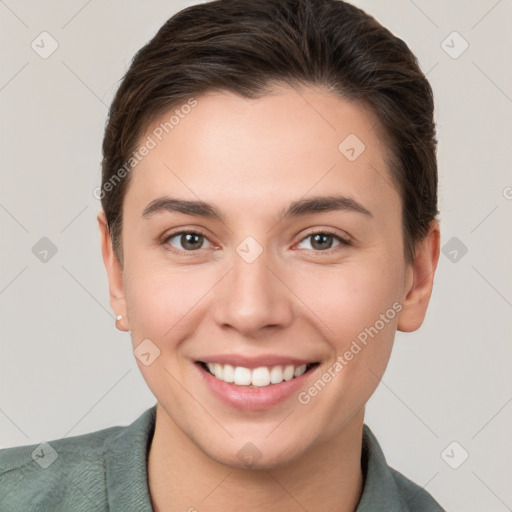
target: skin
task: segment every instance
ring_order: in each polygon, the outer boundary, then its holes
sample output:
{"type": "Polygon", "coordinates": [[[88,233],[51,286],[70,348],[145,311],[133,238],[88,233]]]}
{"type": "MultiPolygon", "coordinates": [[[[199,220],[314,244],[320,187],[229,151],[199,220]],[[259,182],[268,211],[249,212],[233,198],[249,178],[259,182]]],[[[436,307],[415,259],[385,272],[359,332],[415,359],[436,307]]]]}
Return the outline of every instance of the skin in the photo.
{"type": "MultiPolygon", "coordinates": [[[[200,97],[192,112],[134,168],[123,206],[123,265],[115,258],[103,211],[98,215],[103,257],[109,281],[111,307],[124,318],[116,323],[120,330],[130,331],[134,349],[148,337],[161,353],[148,367],[136,359],[143,376],[158,401],[155,432],[148,459],[148,474],[151,497],[155,511],[200,510],[276,510],[355,511],[364,482],[360,464],[364,407],[383,375],[390,355],[396,330],[415,331],[422,324],[431,294],[439,253],[439,225],[434,221],[426,238],[418,245],[413,264],[405,261],[402,233],[401,200],[385,164],[386,151],[376,118],[368,109],[321,89],[280,87],[256,101],[217,91],[200,97]],[[300,404],[295,394],[276,406],[256,411],[237,410],[216,398],[198,377],[195,361],[206,355],[234,353],[245,355],[273,354],[300,357],[320,364],[302,387],[306,391],[349,347],[358,334],[374,324],[395,303],[402,309],[308,404],[300,404]],[[372,215],[346,210],[317,212],[278,221],[279,214],[295,200],[336,195],[347,196],[364,206],[372,215]],[[152,200],[164,196],[211,203],[224,215],[224,221],[165,210],[143,219],[142,213],[152,200]],[[349,134],[355,134],[366,145],[364,152],[352,163],[337,148],[349,134]],[[235,250],[247,236],[253,236],[264,252],[249,264],[235,250]],[[178,235],[162,244],[162,239],[181,229],[199,230],[205,237],[184,248],[178,235]],[[250,469],[236,455],[250,440],[262,455],[250,469]],[[326,231],[337,234],[319,246],[309,235],[326,231]],[[336,236],[350,241],[349,246],[339,242],[336,236]]],[[[147,131],[168,119],[166,114],[147,131]]]]}

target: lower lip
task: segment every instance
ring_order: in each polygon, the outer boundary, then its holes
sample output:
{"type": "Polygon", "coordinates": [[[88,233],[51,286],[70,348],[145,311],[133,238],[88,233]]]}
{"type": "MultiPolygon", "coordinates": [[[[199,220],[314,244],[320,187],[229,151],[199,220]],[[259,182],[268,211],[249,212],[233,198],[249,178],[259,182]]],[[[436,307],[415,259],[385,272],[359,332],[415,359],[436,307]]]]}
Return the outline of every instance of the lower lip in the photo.
{"type": "Polygon", "coordinates": [[[312,368],[301,376],[276,384],[272,384],[262,387],[256,387],[240,386],[233,383],[228,383],[216,378],[207,371],[198,363],[196,364],[201,376],[212,393],[229,405],[235,408],[247,410],[265,410],[282,402],[299,391],[304,385],[307,378],[316,370],[317,366],[312,368]]]}

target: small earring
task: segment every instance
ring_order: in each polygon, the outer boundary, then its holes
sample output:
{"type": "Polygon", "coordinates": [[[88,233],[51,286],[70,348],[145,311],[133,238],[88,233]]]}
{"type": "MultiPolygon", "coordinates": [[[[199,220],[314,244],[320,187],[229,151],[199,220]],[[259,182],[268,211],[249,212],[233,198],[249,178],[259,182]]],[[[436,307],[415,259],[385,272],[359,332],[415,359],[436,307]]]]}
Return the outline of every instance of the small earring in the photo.
{"type": "Polygon", "coordinates": [[[115,317],[116,319],[116,328],[121,331],[127,332],[131,332],[129,330],[124,328],[122,325],[118,326],[117,323],[117,322],[122,320],[123,319],[123,315],[120,314],[115,317]]]}

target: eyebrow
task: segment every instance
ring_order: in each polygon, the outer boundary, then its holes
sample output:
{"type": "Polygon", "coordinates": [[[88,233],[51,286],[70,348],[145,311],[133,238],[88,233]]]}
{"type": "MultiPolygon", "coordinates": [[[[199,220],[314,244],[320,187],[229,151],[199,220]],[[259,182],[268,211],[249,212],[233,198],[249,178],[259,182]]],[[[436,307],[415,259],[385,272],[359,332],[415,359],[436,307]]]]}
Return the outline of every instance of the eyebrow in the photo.
{"type": "MultiPolygon", "coordinates": [[[[291,203],[288,208],[281,211],[277,220],[289,219],[303,216],[311,214],[333,211],[347,211],[359,213],[372,217],[372,213],[360,203],[351,198],[343,196],[319,196],[299,200],[291,203]]],[[[185,200],[173,198],[167,196],[153,200],[144,210],[142,217],[148,218],[156,213],[165,212],[176,212],[188,215],[209,218],[225,222],[225,217],[216,207],[211,204],[198,200],[185,200]]]]}

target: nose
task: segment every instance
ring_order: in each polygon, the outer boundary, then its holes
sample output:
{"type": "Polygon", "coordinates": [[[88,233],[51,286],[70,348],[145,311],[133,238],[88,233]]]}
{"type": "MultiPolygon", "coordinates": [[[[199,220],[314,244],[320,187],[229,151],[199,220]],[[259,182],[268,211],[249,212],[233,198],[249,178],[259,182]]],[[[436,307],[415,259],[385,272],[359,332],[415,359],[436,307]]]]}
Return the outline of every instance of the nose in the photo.
{"type": "Polygon", "coordinates": [[[250,264],[235,254],[232,269],[219,284],[213,308],[213,314],[216,322],[223,330],[230,329],[236,331],[245,337],[256,338],[263,333],[268,334],[269,329],[281,329],[289,325],[293,318],[293,294],[285,284],[285,280],[275,265],[269,266],[269,262],[264,253],[250,264]]]}

